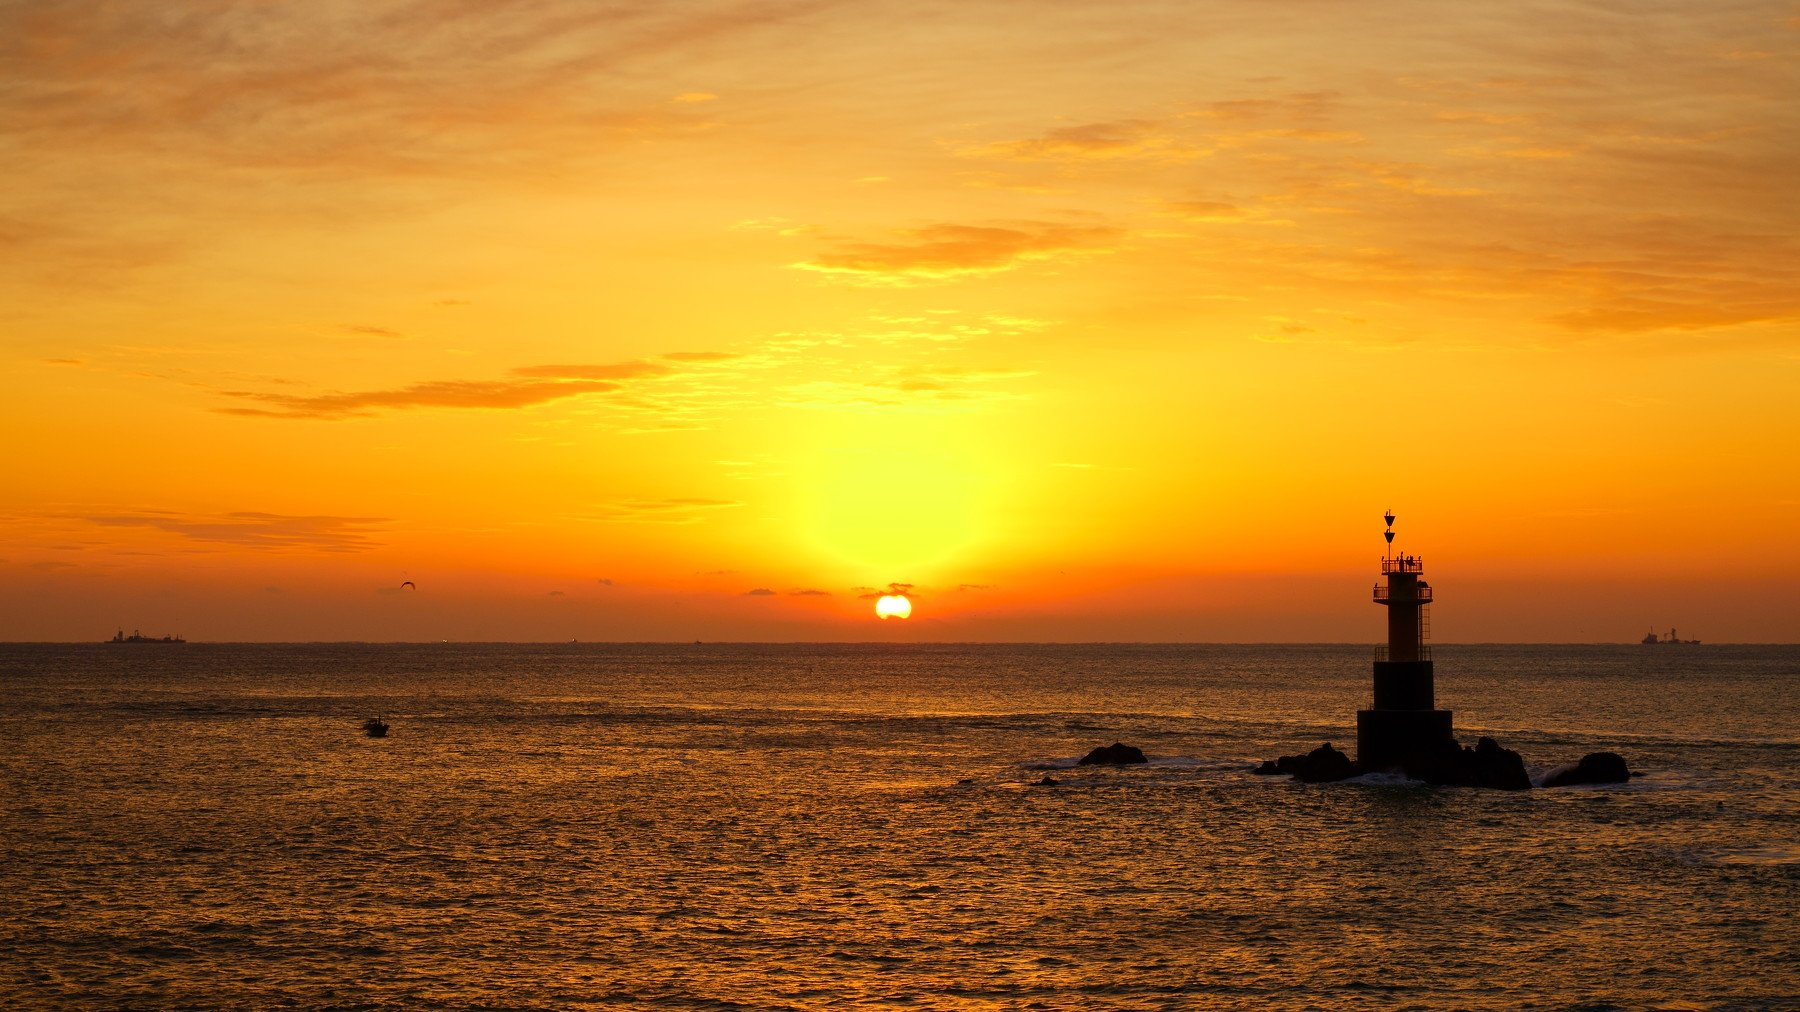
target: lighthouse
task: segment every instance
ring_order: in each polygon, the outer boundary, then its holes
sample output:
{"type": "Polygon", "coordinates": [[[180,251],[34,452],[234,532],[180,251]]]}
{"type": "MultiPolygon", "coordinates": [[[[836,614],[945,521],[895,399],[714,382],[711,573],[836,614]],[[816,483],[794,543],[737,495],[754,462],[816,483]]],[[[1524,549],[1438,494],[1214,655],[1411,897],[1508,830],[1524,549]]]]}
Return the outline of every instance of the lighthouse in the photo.
{"type": "Polygon", "coordinates": [[[1381,561],[1382,580],[1373,587],[1373,601],[1387,610],[1387,643],[1375,651],[1372,707],[1357,711],[1357,766],[1367,771],[1401,767],[1408,758],[1441,750],[1446,744],[1455,749],[1451,711],[1435,708],[1433,664],[1427,644],[1432,587],[1424,578],[1423,559],[1393,550],[1395,517],[1391,510],[1385,512],[1387,549],[1381,561]]]}
{"type": "MultiPolygon", "coordinates": [[[[1432,659],[1426,641],[1429,635],[1428,609],[1434,597],[1420,557],[1394,551],[1394,513],[1385,512],[1387,548],[1381,560],[1381,581],[1373,587],[1373,602],[1386,608],[1388,642],[1375,650],[1372,706],[1357,713],[1357,756],[1354,762],[1328,742],[1311,752],[1264,762],[1253,771],[1258,774],[1290,774],[1306,784],[1347,780],[1371,772],[1394,771],[1424,783],[1518,790],[1531,788],[1532,781],[1520,755],[1483,736],[1471,750],[1454,740],[1451,711],[1436,708],[1432,659]]],[[[1625,780],[1623,761],[1614,753],[1594,753],[1582,759],[1580,766],[1604,769],[1611,782],[1625,780]]]]}

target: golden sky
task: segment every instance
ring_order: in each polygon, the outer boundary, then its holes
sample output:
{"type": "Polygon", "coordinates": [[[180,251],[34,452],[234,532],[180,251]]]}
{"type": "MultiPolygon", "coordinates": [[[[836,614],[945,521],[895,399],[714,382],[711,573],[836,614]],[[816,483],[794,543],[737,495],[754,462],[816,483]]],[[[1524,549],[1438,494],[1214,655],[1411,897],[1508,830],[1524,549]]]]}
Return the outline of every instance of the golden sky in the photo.
{"type": "Polygon", "coordinates": [[[0,451],[0,639],[102,639],[120,626],[199,639],[571,639],[1376,640],[1383,617],[1369,600],[1387,507],[1438,591],[1437,640],[1634,640],[1653,625],[1712,640],[1800,640],[1800,3],[1785,2],[1460,3],[1292,0],[848,2],[193,2],[149,4],[23,2],[0,5],[0,451]],[[910,583],[914,617],[877,622],[871,594],[910,583]]]}

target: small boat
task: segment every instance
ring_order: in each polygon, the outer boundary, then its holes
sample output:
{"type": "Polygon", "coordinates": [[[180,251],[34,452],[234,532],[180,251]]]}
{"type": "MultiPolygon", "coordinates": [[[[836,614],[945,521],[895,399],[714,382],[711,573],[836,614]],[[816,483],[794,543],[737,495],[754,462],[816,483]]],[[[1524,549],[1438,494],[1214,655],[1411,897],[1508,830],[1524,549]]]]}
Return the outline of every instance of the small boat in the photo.
{"type": "Polygon", "coordinates": [[[1684,640],[1679,638],[1675,629],[1671,627],[1667,637],[1660,637],[1653,629],[1639,642],[1644,645],[1667,644],[1698,645],[1700,640],[1684,640]]]}
{"type": "Polygon", "coordinates": [[[388,734],[389,724],[384,721],[380,715],[368,719],[362,726],[367,736],[375,738],[383,738],[388,734]]]}

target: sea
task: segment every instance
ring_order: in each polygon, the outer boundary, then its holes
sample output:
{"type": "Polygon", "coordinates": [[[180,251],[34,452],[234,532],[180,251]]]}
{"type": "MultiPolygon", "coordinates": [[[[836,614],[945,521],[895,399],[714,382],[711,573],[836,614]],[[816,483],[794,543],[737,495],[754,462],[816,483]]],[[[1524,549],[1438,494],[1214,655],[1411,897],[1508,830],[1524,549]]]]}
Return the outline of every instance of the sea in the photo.
{"type": "Polygon", "coordinates": [[[1369,704],[1371,650],[1359,645],[182,644],[0,645],[0,1006],[9,1009],[395,1009],[1800,1009],[1800,646],[1437,646],[1437,691],[1466,744],[1485,734],[1522,753],[1535,775],[1592,751],[1617,751],[1642,775],[1625,784],[1510,792],[1430,787],[1388,775],[1318,786],[1250,772],[1257,761],[1330,743],[1353,749],[1355,709],[1369,704]],[[1117,741],[1141,747],[1151,761],[1124,769],[1077,766],[1085,751],[1117,741]],[[361,727],[377,714],[392,727],[380,740],[361,727]]]}

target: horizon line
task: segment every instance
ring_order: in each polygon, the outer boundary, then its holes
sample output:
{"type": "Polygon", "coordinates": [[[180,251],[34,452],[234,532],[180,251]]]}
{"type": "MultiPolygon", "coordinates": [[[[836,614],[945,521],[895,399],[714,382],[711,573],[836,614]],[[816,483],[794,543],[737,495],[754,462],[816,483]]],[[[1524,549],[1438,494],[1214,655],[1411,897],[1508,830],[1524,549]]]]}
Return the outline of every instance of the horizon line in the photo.
{"type": "MultiPolygon", "coordinates": [[[[0,646],[44,646],[119,645],[143,646],[332,645],[400,646],[458,645],[465,646],[693,646],[765,646],[788,645],[833,646],[1260,646],[1363,646],[1373,649],[1383,645],[1377,641],[1082,640],[701,640],[582,640],[375,640],[353,639],[282,640],[153,640],[143,643],[119,643],[109,640],[0,640],[0,646]]],[[[1489,640],[1481,641],[1432,641],[1432,647],[1500,646],[1649,646],[1653,644],[1624,640],[1580,641],[1527,640],[1507,641],[1489,640]]],[[[1800,642],[1778,641],[1719,641],[1655,645],[1662,646],[1800,646],[1800,642]]]]}

